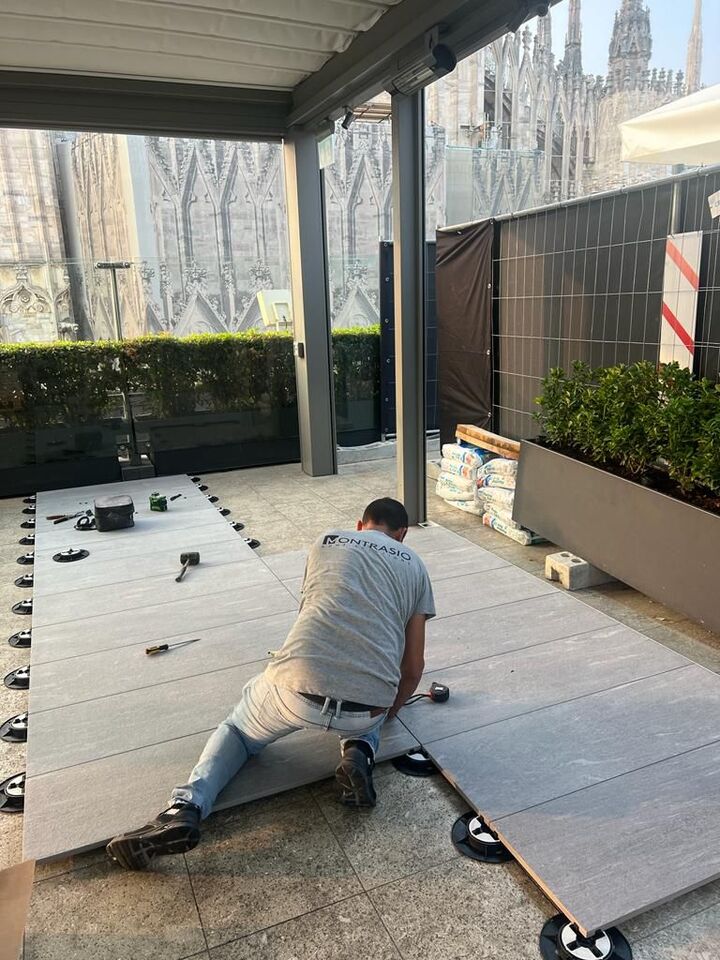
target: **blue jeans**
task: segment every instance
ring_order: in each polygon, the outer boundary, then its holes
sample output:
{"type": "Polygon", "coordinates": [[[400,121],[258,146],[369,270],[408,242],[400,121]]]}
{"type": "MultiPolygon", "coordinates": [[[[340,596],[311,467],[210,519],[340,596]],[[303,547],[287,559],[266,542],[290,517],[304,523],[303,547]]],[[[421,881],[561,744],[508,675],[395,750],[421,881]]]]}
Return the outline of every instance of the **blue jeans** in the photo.
{"type": "Polygon", "coordinates": [[[339,735],[342,746],[346,740],[364,740],[370,747],[374,756],[379,744],[380,731],[387,713],[372,718],[368,712],[358,713],[329,710],[295,692],[276,687],[261,674],[249,681],[244,688],[240,702],[211,735],[187,783],[172,790],[172,799],[193,803],[200,808],[203,819],[211,812],[217,796],[251,756],[258,754],[267,745],[293,732],[303,729],[321,729],[339,735]]]}

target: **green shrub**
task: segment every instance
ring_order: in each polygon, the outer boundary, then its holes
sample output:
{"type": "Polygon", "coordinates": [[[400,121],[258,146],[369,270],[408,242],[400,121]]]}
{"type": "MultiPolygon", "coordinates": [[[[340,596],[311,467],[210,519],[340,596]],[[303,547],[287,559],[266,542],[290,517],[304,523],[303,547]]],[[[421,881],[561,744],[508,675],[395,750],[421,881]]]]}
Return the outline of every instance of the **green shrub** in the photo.
{"type": "Polygon", "coordinates": [[[720,492],[720,388],[707,380],[694,378],[690,372],[673,363],[658,369],[650,363],[641,362],[630,366],[621,365],[592,371],[586,364],[575,364],[570,375],[553,369],[543,382],[543,393],[536,401],[541,409],[537,416],[546,442],[552,446],[574,448],[593,462],[640,480],[655,468],[662,467],[686,494],[701,486],[720,492]]]}
{"type": "MultiPolygon", "coordinates": [[[[291,407],[296,403],[295,364],[292,335],[283,333],[202,334],[178,339],[164,334],[121,341],[38,344],[0,344],[0,419],[13,426],[29,429],[45,425],[96,421],[106,415],[125,382],[131,393],[142,394],[149,414],[155,418],[179,417],[202,409],[216,412],[291,407]]],[[[336,396],[341,400],[379,397],[379,327],[333,331],[336,396]]]]}
{"type": "Polygon", "coordinates": [[[76,423],[96,422],[106,414],[121,383],[121,374],[119,362],[121,345],[111,341],[97,342],[66,342],[43,344],[0,344],[0,418],[12,426],[26,429],[69,422],[76,423]]]}

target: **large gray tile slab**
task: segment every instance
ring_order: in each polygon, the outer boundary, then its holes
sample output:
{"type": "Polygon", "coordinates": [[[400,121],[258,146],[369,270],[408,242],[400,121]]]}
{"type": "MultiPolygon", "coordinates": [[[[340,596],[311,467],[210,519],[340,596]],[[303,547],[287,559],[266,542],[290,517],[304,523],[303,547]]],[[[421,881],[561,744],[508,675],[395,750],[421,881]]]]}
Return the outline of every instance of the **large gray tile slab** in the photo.
{"type": "Polygon", "coordinates": [[[556,591],[537,598],[506,603],[477,612],[473,611],[430,620],[426,627],[425,670],[433,670],[506,652],[612,625],[615,621],[586,604],[565,593],[556,591]]]}
{"type": "Polygon", "coordinates": [[[430,524],[426,527],[410,527],[404,541],[422,556],[433,552],[465,546],[470,542],[468,540],[448,529],[434,524],[430,524]]]}
{"type": "Polygon", "coordinates": [[[717,810],[720,791],[720,744],[715,743],[668,759],[493,822],[504,841],[562,911],[586,930],[609,927],[720,877],[720,817],[717,810]]]}
{"type": "Polygon", "coordinates": [[[549,583],[524,572],[513,566],[507,566],[500,568],[439,581],[433,584],[437,616],[442,617],[528,599],[556,592],[556,588],[549,583]]]}
{"type": "Polygon", "coordinates": [[[421,742],[425,744],[555,704],[689,664],[685,658],[623,626],[617,624],[603,629],[553,641],[516,651],[425,674],[420,686],[426,688],[434,680],[447,684],[451,691],[448,703],[437,704],[424,700],[401,709],[400,716],[403,722],[421,742]]]}
{"type": "Polygon", "coordinates": [[[57,593],[33,595],[33,628],[78,621],[109,614],[138,609],[163,603],[172,605],[181,600],[204,598],[209,604],[213,594],[221,593],[233,586],[239,591],[258,584],[276,585],[277,581],[266,567],[255,557],[228,562],[219,567],[202,563],[188,570],[183,580],[176,583],[179,565],[177,555],[174,559],[175,566],[166,573],[131,581],[57,593]]]}
{"type": "MultiPolygon", "coordinates": [[[[226,564],[245,560],[260,563],[249,546],[240,538],[231,539],[204,545],[201,551],[191,537],[191,545],[185,549],[156,551],[152,548],[142,555],[114,557],[103,554],[99,556],[92,553],[82,560],[71,563],[54,562],[48,554],[36,558],[34,566],[35,581],[33,591],[34,598],[104,586],[124,584],[131,581],[162,578],[171,582],[180,570],[180,554],[189,550],[199,552],[202,570],[213,568],[213,577],[220,578],[223,572],[217,569],[226,564]]],[[[199,571],[199,567],[188,570],[186,576],[188,580],[199,571]]],[[[119,592],[125,587],[118,587],[119,592]]]]}
{"type": "Polygon", "coordinates": [[[29,694],[30,712],[46,710],[86,700],[107,697],[124,692],[261,660],[281,646],[296,618],[294,610],[260,619],[182,634],[172,638],[172,642],[201,637],[199,644],[151,657],[144,656],[144,642],[48,663],[33,663],[32,682],[29,694]]]}
{"type": "Polygon", "coordinates": [[[120,615],[113,613],[33,629],[32,664],[41,663],[141,643],[147,645],[158,641],[192,633],[198,636],[204,630],[224,625],[244,622],[297,609],[297,601],[285,587],[271,576],[270,583],[224,590],[209,597],[187,597],[171,603],[160,603],[138,609],[127,609],[120,615]]]}
{"type": "MultiPolygon", "coordinates": [[[[37,560],[49,560],[57,551],[71,547],[87,549],[93,558],[141,557],[149,553],[171,552],[176,553],[188,548],[202,550],[203,545],[241,541],[242,537],[227,523],[221,519],[219,525],[215,517],[208,515],[204,523],[181,529],[156,528],[152,531],[142,530],[143,536],[120,536],[124,531],[101,533],[96,531],[80,532],[68,527],[64,539],[50,544],[44,534],[36,543],[34,549],[37,560]]],[[[142,528],[130,529],[130,534],[142,528]]]]}
{"type": "MultiPolygon", "coordinates": [[[[173,786],[185,782],[207,739],[207,733],[199,733],[41,776],[27,778],[24,822],[24,856],[42,860],[93,849],[118,833],[142,825],[166,805],[173,786]]],[[[333,734],[303,731],[271,744],[260,756],[253,758],[220,795],[215,809],[224,809],[321,780],[332,775],[339,756],[338,738],[333,734]]],[[[417,742],[397,720],[385,725],[378,757],[381,761],[416,748],[417,742]]]]}
{"type": "Polygon", "coordinates": [[[433,583],[446,579],[503,567],[511,566],[507,561],[493,553],[466,541],[464,545],[454,546],[425,554],[423,561],[433,583]]]}
{"type": "Polygon", "coordinates": [[[431,743],[427,749],[436,763],[474,808],[494,820],[715,741],[720,741],[720,680],[700,666],[690,665],[494,724],[431,743]]]}
{"type": "Polygon", "coordinates": [[[301,549],[278,554],[263,556],[262,560],[274,574],[279,579],[283,581],[298,578],[304,576],[305,567],[308,551],[305,549],[301,549]]]}
{"type": "MultiPolygon", "coordinates": [[[[156,684],[149,689],[144,687],[100,699],[89,700],[35,713],[32,718],[32,735],[28,742],[26,769],[29,776],[35,776],[172,739],[214,729],[228,714],[240,698],[244,685],[265,668],[262,661],[156,684]]],[[[152,667],[142,648],[135,647],[138,676],[151,675],[152,667]]],[[[199,668],[198,644],[191,644],[176,653],[196,662],[199,668]]]]}

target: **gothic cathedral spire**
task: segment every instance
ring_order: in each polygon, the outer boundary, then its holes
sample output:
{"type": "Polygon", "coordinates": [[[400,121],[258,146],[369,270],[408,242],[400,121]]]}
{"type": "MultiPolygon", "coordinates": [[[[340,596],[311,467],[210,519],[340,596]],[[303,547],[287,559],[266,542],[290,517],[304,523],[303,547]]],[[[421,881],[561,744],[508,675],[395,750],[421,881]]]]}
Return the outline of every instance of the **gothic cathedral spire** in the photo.
{"type": "Polygon", "coordinates": [[[582,76],[582,36],[581,13],[581,0],[569,0],[568,19],[568,24],[565,42],[564,71],[568,76],[582,76]]]}
{"type": "Polygon", "coordinates": [[[692,93],[700,89],[701,83],[702,53],[703,42],[702,27],[702,0],[695,0],[694,14],[688,43],[686,73],[687,93],[692,93]]]}
{"type": "Polygon", "coordinates": [[[641,0],[622,0],[620,9],[616,14],[609,48],[608,73],[616,89],[635,88],[639,86],[649,66],[652,48],[652,41],[649,10],[641,0]]]}

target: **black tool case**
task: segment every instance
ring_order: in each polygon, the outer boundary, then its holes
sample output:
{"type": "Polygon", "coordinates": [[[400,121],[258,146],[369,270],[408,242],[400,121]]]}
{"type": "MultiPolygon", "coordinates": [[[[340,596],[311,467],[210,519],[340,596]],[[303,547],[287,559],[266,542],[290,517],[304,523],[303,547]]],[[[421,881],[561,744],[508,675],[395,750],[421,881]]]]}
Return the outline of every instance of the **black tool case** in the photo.
{"type": "Polygon", "coordinates": [[[97,498],[94,502],[94,513],[96,529],[102,532],[129,528],[134,526],[134,504],[130,496],[124,495],[97,498]]]}

